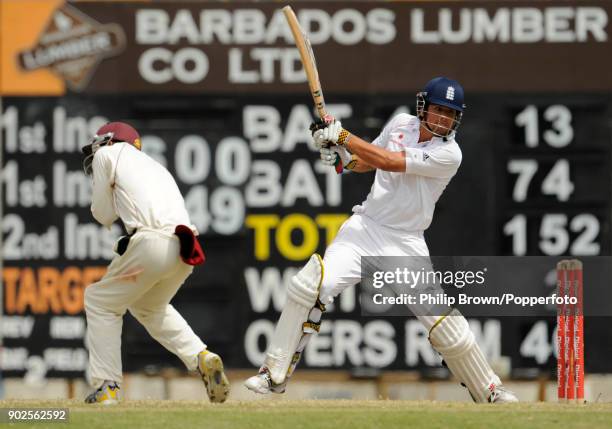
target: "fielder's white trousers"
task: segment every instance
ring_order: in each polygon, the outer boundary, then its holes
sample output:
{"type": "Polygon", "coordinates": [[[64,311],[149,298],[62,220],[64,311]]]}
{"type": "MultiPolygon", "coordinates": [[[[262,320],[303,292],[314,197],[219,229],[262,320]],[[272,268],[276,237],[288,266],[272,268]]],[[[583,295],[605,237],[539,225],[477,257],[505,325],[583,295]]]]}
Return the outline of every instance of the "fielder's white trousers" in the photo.
{"type": "Polygon", "coordinates": [[[127,310],[144,326],[151,336],[171,352],[180,358],[189,370],[197,370],[197,356],[206,346],[169,302],[194,268],[182,262],[179,255],[179,240],[174,234],[150,230],[139,230],[130,240],[127,250],[122,256],[116,256],[112,261],[104,277],[85,289],[85,308],[87,320],[87,341],[89,352],[89,370],[92,384],[97,387],[105,380],[122,382],[121,337],[123,316],[127,310]]]}

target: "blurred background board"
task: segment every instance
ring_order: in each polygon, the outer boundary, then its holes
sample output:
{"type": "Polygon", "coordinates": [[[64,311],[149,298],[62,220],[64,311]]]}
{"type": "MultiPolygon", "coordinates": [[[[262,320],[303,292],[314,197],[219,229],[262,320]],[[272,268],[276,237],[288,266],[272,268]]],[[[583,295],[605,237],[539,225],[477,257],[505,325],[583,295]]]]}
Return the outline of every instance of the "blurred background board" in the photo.
{"type": "MultiPolygon", "coordinates": [[[[85,368],[83,289],[103,274],[122,227],[105,230],[91,218],[89,180],[82,174],[80,148],[100,125],[109,120],[127,120],[141,132],[144,150],[168,167],[178,181],[208,258],[173,301],[195,330],[233,368],[258,367],[284,298],[284,283],[313,251],[323,252],[352,208],[366,197],[374,175],[338,175],[320,165],[307,128],[315,114],[298,57],[278,2],[184,2],[149,4],[123,2],[2,2],[2,35],[25,19],[30,5],[36,12],[13,38],[2,37],[1,128],[3,166],[3,373],[7,376],[81,377],[85,368]]],[[[310,35],[329,109],[353,133],[371,141],[394,114],[414,111],[415,94],[430,78],[444,73],[465,85],[467,109],[457,138],[464,154],[462,166],[437,205],[434,221],[426,236],[432,255],[609,256],[611,252],[612,77],[610,70],[609,2],[469,2],[435,2],[294,2],[293,7],[310,35]]],[[[307,349],[303,366],[320,369],[356,368],[407,369],[436,367],[440,364],[417,320],[368,318],[361,316],[354,290],[348,290],[326,317],[321,333],[307,349]]],[[[554,370],[554,317],[546,318],[486,318],[472,321],[480,341],[491,360],[509,356],[513,369],[535,368],[549,375],[554,370]]],[[[131,318],[124,322],[123,366],[129,372],[181,366],[131,318]]],[[[603,318],[586,319],[586,372],[610,372],[611,335],[603,318]]]]}

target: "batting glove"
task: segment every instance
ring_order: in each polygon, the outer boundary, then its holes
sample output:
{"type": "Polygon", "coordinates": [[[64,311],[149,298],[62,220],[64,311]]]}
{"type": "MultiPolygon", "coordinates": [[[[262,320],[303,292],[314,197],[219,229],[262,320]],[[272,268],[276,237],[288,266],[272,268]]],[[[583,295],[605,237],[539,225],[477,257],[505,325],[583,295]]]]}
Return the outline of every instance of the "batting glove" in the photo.
{"type": "Polygon", "coordinates": [[[329,147],[322,147],[319,149],[320,153],[320,157],[324,165],[335,166],[339,163],[344,167],[351,161],[351,156],[349,152],[343,147],[339,146],[333,146],[329,147]]]}
{"type": "Polygon", "coordinates": [[[344,145],[348,139],[350,133],[343,128],[341,122],[335,119],[328,123],[326,123],[321,121],[313,123],[310,128],[312,132],[315,146],[320,149],[321,147],[328,146],[331,144],[344,145]]]}

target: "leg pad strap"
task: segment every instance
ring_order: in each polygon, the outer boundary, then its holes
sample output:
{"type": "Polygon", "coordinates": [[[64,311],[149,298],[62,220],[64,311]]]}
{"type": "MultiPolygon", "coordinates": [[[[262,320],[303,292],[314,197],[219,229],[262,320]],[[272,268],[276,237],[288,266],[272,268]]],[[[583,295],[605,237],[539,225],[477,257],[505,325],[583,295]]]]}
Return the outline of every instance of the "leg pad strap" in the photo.
{"type": "Polygon", "coordinates": [[[455,309],[437,321],[430,331],[429,338],[432,345],[442,356],[448,367],[459,381],[467,387],[473,399],[477,402],[487,402],[496,386],[502,383],[499,378],[492,370],[475,339],[467,321],[459,311],[455,309]]]}
{"type": "Polygon", "coordinates": [[[323,278],[323,260],[318,254],[314,254],[303,268],[291,279],[287,293],[287,301],[276,326],[275,331],[263,365],[268,368],[273,383],[280,384],[284,382],[291,364],[300,358],[295,356],[296,352],[301,352],[305,346],[303,336],[316,332],[320,329],[321,307],[318,303],[319,292],[323,278]]]}

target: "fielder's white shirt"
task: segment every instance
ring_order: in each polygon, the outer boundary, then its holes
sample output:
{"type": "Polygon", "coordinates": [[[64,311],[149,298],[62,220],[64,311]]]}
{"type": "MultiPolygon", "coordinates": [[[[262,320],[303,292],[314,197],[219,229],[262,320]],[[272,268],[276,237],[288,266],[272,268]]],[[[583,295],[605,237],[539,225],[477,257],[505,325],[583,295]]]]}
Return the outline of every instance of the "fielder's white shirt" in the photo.
{"type": "Polygon", "coordinates": [[[372,144],[391,151],[404,151],[406,155],[406,172],[389,172],[378,169],[370,193],[362,204],[353,207],[353,212],[364,215],[372,219],[379,225],[408,232],[421,232],[428,228],[432,220],[436,202],[458,169],[462,158],[461,150],[453,138],[446,142],[437,136],[426,142],[418,143],[420,122],[417,117],[403,113],[392,118],[372,144]]]}
{"type": "Polygon", "coordinates": [[[197,234],[196,228],[191,224],[184,200],[172,175],[158,162],[128,143],[115,143],[110,146],[104,146],[96,152],[92,163],[93,173],[93,190],[91,210],[95,219],[103,225],[109,227],[119,217],[130,234],[136,229],[143,227],[173,233],[176,226],[180,224],[187,225],[197,234]]]}

